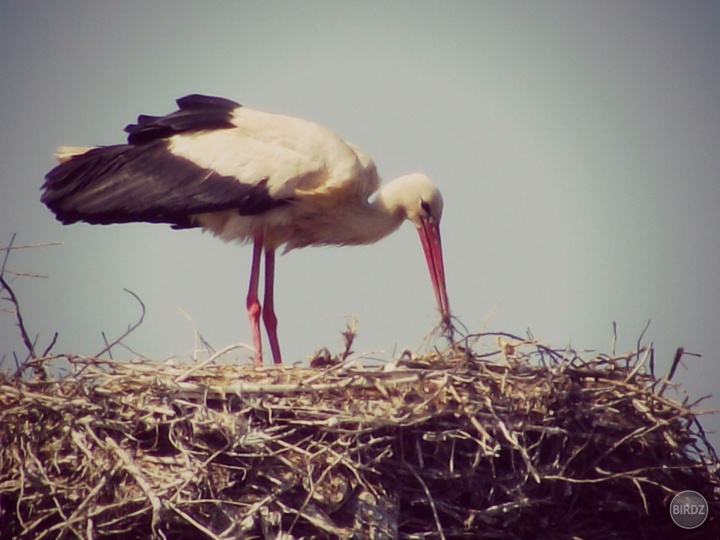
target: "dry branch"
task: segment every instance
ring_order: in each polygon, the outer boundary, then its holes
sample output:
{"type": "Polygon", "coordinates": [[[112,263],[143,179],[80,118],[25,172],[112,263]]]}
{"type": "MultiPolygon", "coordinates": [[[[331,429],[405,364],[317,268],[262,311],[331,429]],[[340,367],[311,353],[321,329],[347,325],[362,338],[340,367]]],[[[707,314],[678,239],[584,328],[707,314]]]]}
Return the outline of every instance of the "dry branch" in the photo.
{"type": "Polygon", "coordinates": [[[642,347],[627,355],[584,358],[573,350],[554,350],[530,340],[488,334],[472,337],[479,352],[458,346],[421,357],[406,355],[384,366],[364,366],[347,360],[351,343],[324,368],[285,367],[260,370],[218,362],[221,355],[189,365],[74,357],[44,358],[45,373],[58,358],[71,362],[72,373],[44,380],[0,375],[0,538],[215,538],[358,538],[389,539],[454,538],[676,538],[680,530],[671,522],[667,506],[675,493],[690,489],[702,493],[710,503],[709,519],[696,531],[685,531],[687,538],[720,537],[720,487],[717,458],[690,407],[663,395],[669,380],[657,381],[645,368],[652,351],[642,347]]]}

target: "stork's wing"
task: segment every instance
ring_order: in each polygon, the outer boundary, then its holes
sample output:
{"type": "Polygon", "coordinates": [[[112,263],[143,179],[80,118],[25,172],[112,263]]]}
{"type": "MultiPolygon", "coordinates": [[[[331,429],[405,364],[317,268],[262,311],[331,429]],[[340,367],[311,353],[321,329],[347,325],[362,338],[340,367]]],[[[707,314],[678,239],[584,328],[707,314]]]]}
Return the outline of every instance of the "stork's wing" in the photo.
{"type": "MultiPolygon", "coordinates": [[[[95,224],[104,224],[140,221],[171,224],[180,227],[193,226],[192,214],[231,209],[250,216],[287,203],[288,197],[271,197],[267,187],[267,176],[241,177],[217,172],[212,164],[198,163],[172,152],[171,148],[175,138],[182,136],[198,139],[195,145],[202,151],[202,135],[220,134],[227,140],[228,134],[237,129],[231,121],[234,111],[242,106],[229,100],[192,94],[177,101],[179,110],[163,117],[140,115],[136,124],[127,125],[128,144],[94,148],[86,151],[64,152],[59,158],[61,163],[46,175],[41,199],[64,224],[83,221],[95,224]]],[[[224,148],[232,154],[247,154],[247,148],[224,148]]],[[[220,156],[220,167],[227,156],[220,156]]]]}
{"type": "Polygon", "coordinates": [[[249,184],[241,183],[235,178],[220,175],[170,153],[166,141],[157,141],[139,146],[123,145],[94,148],[59,165],[47,175],[41,200],[53,211],[58,219],[66,224],[81,221],[97,224],[136,222],[168,223],[178,227],[191,227],[193,214],[222,210],[235,209],[247,215],[261,213],[289,201],[270,197],[264,180],[249,184]]]}
{"type": "Polygon", "coordinates": [[[198,133],[183,133],[171,138],[170,150],[174,155],[181,156],[207,169],[211,169],[219,174],[235,178],[244,183],[253,183],[263,178],[272,199],[293,199],[332,193],[339,196],[341,191],[345,195],[355,194],[366,198],[377,189],[378,180],[374,165],[369,157],[325,127],[303,119],[267,113],[244,107],[235,109],[231,122],[234,129],[206,131],[198,133]]]}
{"type": "Polygon", "coordinates": [[[172,224],[179,227],[193,226],[193,214],[234,209],[244,215],[256,215],[310,194],[335,190],[362,193],[377,186],[377,177],[365,178],[364,171],[374,170],[358,152],[329,130],[311,122],[247,109],[230,100],[193,94],[178,100],[179,110],[162,117],[140,115],[136,124],[127,125],[128,144],[94,148],[83,153],[63,157],[63,162],[46,175],[42,200],[64,224],[79,221],[101,224],[139,221],[172,224]]]}
{"type": "Polygon", "coordinates": [[[236,109],[241,108],[240,104],[228,99],[197,94],[192,94],[176,100],[179,110],[161,117],[146,115],[140,115],[136,124],[129,124],[124,128],[128,135],[128,144],[137,145],[159,139],[168,138],[179,133],[203,130],[224,129],[233,127],[231,121],[233,113],[236,109]]]}

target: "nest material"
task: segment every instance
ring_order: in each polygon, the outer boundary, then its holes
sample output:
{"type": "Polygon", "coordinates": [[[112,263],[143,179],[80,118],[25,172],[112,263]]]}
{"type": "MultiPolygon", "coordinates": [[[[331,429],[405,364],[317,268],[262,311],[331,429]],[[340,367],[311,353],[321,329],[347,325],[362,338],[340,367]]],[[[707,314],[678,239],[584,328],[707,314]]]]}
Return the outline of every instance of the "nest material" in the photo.
{"type": "Polygon", "coordinates": [[[649,350],[618,357],[601,356],[585,360],[572,351],[553,351],[535,343],[509,340],[481,354],[458,347],[420,357],[405,357],[375,368],[340,359],[327,368],[280,367],[258,371],[244,366],[210,364],[176,365],[139,360],[127,363],[95,358],[62,357],[70,362],[71,372],[60,377],[38,377],[43,364],[34,363],[36,377],[0,376],[0,539],[9,538],[247,538],[286,539],[551,538],[555,539],[634,538],[720,538],[720,487],[717,456],[705,438],[693,408],[663,396],[669,381],[645,373],[649,350]],[[694,531],[682,531],[670,520],[669,502],[676,493],[691,489],[704,495],[710,506],[707,522],[694,531]]]}

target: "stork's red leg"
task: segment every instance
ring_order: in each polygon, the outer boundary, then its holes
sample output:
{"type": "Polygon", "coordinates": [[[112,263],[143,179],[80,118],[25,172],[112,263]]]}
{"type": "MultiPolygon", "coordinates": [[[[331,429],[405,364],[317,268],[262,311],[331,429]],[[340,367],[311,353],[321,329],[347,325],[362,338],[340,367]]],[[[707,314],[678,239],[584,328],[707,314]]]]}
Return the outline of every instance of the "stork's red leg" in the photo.
{"type": "Polygon", "coordinates": [[[279,343],[277,335],[277,318],[274,311],[274,279],[275,253],[274,249],[267,249],[265,252],[265,284],[264,307],[262,314],[267,332],[274,363],[278,365],[282,363],[279,343]]]}
{"type": "Polygon", "coordinates": [[[254,358],[254,365],[258,367],[262,366],[262,342],[260,330],[260,318],[262,310],[258,297],[259,278],[263,239],[261,235],[255,238],[249,288],[246,303],[250,324],[251,331],[253,338],[253,342],[256,352],[254,358]]]}

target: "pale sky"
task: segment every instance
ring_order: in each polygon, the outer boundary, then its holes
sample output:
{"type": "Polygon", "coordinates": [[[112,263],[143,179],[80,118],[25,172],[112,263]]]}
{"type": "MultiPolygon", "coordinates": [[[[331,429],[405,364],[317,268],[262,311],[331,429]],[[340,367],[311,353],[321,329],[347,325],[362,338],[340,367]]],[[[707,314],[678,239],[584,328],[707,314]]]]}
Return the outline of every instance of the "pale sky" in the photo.
{"type": "MultiPolygon", "coordinates": [[[[442,226],[448,287],[452,311],[471,332],[502,331],[523,335],[528,327],[545,345],[610,352],[613,320],[618,323],[618,352],[632,349],[648,320],[652,320],[644,341],[656,344],[657,372],[666,374],[676,346],[704,356],[687,359],[675,378],[685,384],[692,400],[715,392],[705,406],[720,408],[720,283],[720,4],[709,2],[356,2],[0,1],[0,244],[6,245],[15,231],[18,244],[61,242],[65,245],[14,253],[9,269],[48,276],[14,281],[29,328],[43,346],[59,331],[56,353],[94,354],[103,348],[102,331],[113,339],[138,318],[139,306],[123,289],[133,290],[147,306],[146,322],[126,341],[136,352],[158,360],[192,355],[196,328],[215,349],[251,340],[244,308],[251,249],[226,244],[196,230],[178,232],[161,225],[61,226],[39,201],[39,190],[56,146],[122,143],[122,128],[140,113],[160,115],[173,111],[175,98],[194,92],[225,96],[250,107],[302,117],[325,124],[372,155],[385,179],[416,170],[430,174],[442,191],[446,203],[442,226]]],[[[407,225],[374,247],[301,249],[278,259],[276,289],[280,339],[286,362],[301,362],[322,346],[338,351],[347,317],[360,320],[355,350],[385,358],[405,348],[417,349],[439,318],[417,234],[407,225]]],[[[12,316],[0,312],[0,355],[11,368],[11,351],[22,351],[12,316]]],[[[703,422],[709,430],[720,431],[718,417],[703,422]]],[[[237,362],[248,362],[250,352],[238,351],[237,362]]]]}

